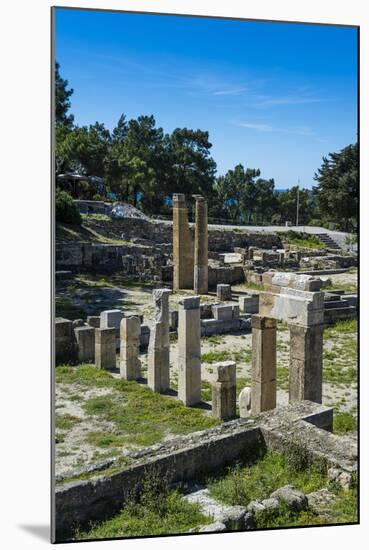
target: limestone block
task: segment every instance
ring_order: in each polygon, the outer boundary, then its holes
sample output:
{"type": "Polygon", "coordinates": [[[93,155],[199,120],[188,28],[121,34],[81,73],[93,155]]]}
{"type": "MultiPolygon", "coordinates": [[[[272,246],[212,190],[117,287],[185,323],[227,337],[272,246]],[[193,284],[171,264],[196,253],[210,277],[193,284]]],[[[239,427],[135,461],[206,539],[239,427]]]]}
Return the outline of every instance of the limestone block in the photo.
{"type": "Polygon", "coordinates": [[[250,387],[246,387],[241,390],[241,391],[239,395],[239,407],[240,417],[242,418],[246,418],[251,415],[251,397],[252,393],[250,387]]]}
{"type": "Polygon", "coordinates": [[[229,382],[212,382],[212,416],[219,419],[226,420],[230,420],[236,416],[236,387],[235,383],[229,382]]]}
{"type": "Polygon", "coordinates": [[[169,308],[168,299],[171,292],[169,289],[157,289],[153,291],[153,297],[155,305],[155,320],[151,330],[148,354],[148,384],[151,389],[158,392],[164,392],[168,390],[170,385],[169,378],[169,308]]]}
{"type": "Polygon", "coordinates": [[[259,316],[261,315],[252,315],[252,367],[251,371],[252,381],[251,385],[252,397],[252,414],[275,408],[276,404],[276,323],[275,319],[259,316]]]}
{"type": "Polygon", "coordinates": [[[201,331],[200,326],[200,310],[199,305],[200,301],[199,297],[190,297],[179,300],[178,331],[178,398],[187,405],[193,405],[201,401],[201,359],[200,336],[201,331]]]}
{"type": "Polygon", "coordinates": [[[232,294],[231,285],[227,284],[218,284],[216,288],[217,295],[217,299],[221,301],[231,300],[232,298],[232,294]]]}
{"type": "Polygon", "coordinates": [[[259,312],[259,297],[258,293],[253,295],[239,296],[239,308],[242,313],[247,313],[254,314],[259,312]]]}
{"type": "Polygon", "coordinates": [[[74,329],[75,339],[76,337],[78,360],[81,364],[82,363],[94,362],[95,356],[95,329],[92,327],[88,327],[84,326],[82,327],[78,327],[74,329]]]}
{"type": "Polygon", "coordinates": [[[306,509],[308,505],[308,501],[306,495],[291,485],[287,485],[280,488],[273,492],[269,497],[278,499],[286,503],[289,508],[295,512],[300,512],[306,509]]]}
{"type": "Polygon", "coordinates": [[[214,368],[216,375],[216,382],[230,382],[234,384],[236,383],[236,363],[233,361],[224,361],[215,364],[214,368]]]}
{"type": "Polygon", "coordinates": [[[141,363],[139,359],[139,353],[141,329],[141,325],[139,317],[134,316],[130,317],[122,318],[120,325],[120,377],[129,380],[136,380],[141,378],[141,363]]]}
{"type": "Polygon", "coordinates": [[[76,354],[76,350],[72,321],[62,318],[55,318],[55,360],[56,364],[64,362],[70,362],[75,360],[76,354]]]}
{"type": "Polygon", "coordinates": [[[219,320],[226,320],[231,319],[234,317],[233,312],[233,306],[231,305],[213,305],[212,308],[214,319],[219,320]]]}
{"type": "Polygon", "coordinates": [[[116,368],[116,357],[115,340],[116,328],[100,328],[95,330],[95,362],[96,366],[103,369],[112,370],[116,368]]]}
{"type": "Polygon", "coordinates": [[[315,293],[309,293],[310,297],[293,294],[296,290],[291,294],[291,289],[281,289],[281,294],[275,294],[264,292],[260,292],[259,313],[262,316],[270,317],[275,319],[307,326],[321,324],[324,318],[324,309],[319,307],[322,299],[320,295],[324,293],[319,292],[315,293]]]}
{"type": "Polygon", "coordinates": [[[87,316],[87,321],[88,325],[94,328],[100,328],[100,316],[87,316]]]}
{"type": "Polygon", "coordinates": [[[121,320],[123,319],[124,315],[124,313],[120,310],[107,310],[100,313],[100,328],[109,328],[113,327],[119,329],[121,320]]]}
{"type": "Polygon", "coordinates": [[[290,356],[289,379],[289,399],[291,403],[303,400],[308,400],[319,403],[322,403],[322,378],[323,356],[323,335],[324,325],[317,325],[309,327],[299,326],[292,324],[290,326],[290,356]]]}
{"type": "Polygon", "coordinates": [[[313,292],[314,291],[318,291],[322,288],[323,282],[319,277],[314,277],[310,275],[292,273],[284,272],[275,272],[270,283],[277,286],[294,288],[300,290],[313,292]]]}

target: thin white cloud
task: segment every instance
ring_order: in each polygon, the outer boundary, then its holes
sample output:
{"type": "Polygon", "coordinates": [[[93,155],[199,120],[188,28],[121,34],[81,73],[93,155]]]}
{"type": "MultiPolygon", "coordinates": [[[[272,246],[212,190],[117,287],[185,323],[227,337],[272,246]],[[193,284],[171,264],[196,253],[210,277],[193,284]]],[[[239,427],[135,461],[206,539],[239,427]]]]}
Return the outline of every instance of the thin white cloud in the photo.
{"type": "Polygon", "coordinates": [[[289,96],[276,97],[266,96],[258,96],[255,105],[259,107],[279,106],[286,105],[298,105],[316,103],[324,101],[324,99],[315,97],[303,96],[305,95],[298,96],[294,96],[289,96]]]}
{"type": "Polygon", "coordinates": [[[297,127],[283,128],[271,125],[266,123],[244,122],[234,122],[232,123],[238,126],[244,128],[261,132],[271,132],[284,133],[303,136],[312,137],[316,139],[321,142],[326,142],[323,140],[317,136],[315,131],[308,127],[297,127]]]}
{"type": "Polygon", "coordinates": [[[233,96],[240,95],[248,91],[248,88],[246,87],[232,88],[231,86],[231,88],[220,90],[213,92],[213,95],[220,96],[233,96]]]}

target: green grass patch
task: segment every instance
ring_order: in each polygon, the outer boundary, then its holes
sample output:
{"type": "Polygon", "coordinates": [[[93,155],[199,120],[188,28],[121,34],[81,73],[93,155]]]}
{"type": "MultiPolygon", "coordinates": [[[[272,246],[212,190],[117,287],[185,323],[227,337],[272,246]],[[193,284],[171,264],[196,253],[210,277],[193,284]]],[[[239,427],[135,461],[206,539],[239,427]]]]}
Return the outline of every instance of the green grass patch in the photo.
{"type": "Polygon", "coordinates": [[[237,363],[251,363],[251,348],[245,348],[238,351],[232,352],[228,350],[223,350],[213,351],[207,352],[201,355],[201,361],[208,363],[212,363],[226,361],[231,360],[237,363]]]}
{"type": "Polygon", "coordinates": [[[76,424],[81,422],[81,419],[75,416],[68,414],[63,415],[59,414],[55,414],[55,425],[56,429],[64,430],[68,430],[72,428],[76,424]]]}
{"type": "Polygon", "coordinates": [[[282,240],[283,244],[292,244],[297,249],[309,248],[314,249],[323,249],[326,247],[320,240],[317,236],[306,233],[289,230],[285,232],[279,232],[278,234],[282,240]]]}
{"type": "MultiPolygon", "coordinates": [[[[113,378],[107,371],[98,369],[91,365],[82,365],[75,367],[64,366],[56,367],[56,382],[66,384],[79,384],[81,393],[85,389],[93,387],[102,388],[111,388],[111,392],[107,394],[93,397],[84,401],[83,408],[86,414],[114,424],[114,435],[119,439],[114,439],[111,444],[119,443],[145,447],[160,441],[169,434],[186,434],[211,427],[219,423],[219,421],[205,415],[201,409],[186,407],[180,402],[157,393],[153,392],[146,386],[141,385],[136,382],[113,378]]],[[[100,444],[102,446],[99,436],[95,436],[100,444]]]]}
{"type": "Polygon", "coordinates": [[[289,369],[286,367],[277,367],[277,385],[278,389],[288,390],[289,386],[289,369]]]}
{"type": "Polygon", "coordinates": [[[230,360],[232,359],[232,353],[227,350],[221,350],[217,351],[210,351],[205,353],[201,355],[201,361],[204,362],[208,363],[212,363],[230,360]]]}
{"type": "Polygon", "coordinates": [[[109,448],[114,448],[122,446],[124,443],[124,438],[123,438],[112,433],[100,432],[90,432],[86,437],[86,442],[95,447],[104,448],[102,449],[109,448]]]}
{"type": "Polygon", "coordinates": [[[209,482],[209,488],[212,495],[225,504],[247,506],[251,500],[268,498],[273,491],[285,485],[291,484],[306,494],[324,487],[327,481],[326,476],[321,467],[312,465],[304,469],[296,467],[296,459],[289,459],[283,455],[275,452],[269,452],[259,460],[244,465],[240,464],[230,468],[225,476],[219,479],[209,482]]]}
{"type": "Polygon", "coordinates": [[[357,292],[357,283],[354,282],[350,283],[343,283],[337,282],[339,283],[333,283],[323,288],[327,291],[334,290],[343,290],[348,293],[352,292],[353,293],[357,292]]]}
{"type": "Polygon", "coordinates": [[[333,433],[339,435],[343,435],[353,431],[357,431],[357,419],[353,415],[348,412],[334,412],[333,419],[333,433]]]}
{"type": "Polygon", "coordinates": [[[246,282],[239,286],[242,288],[244,288],[254,290],[263,291],[264,289],[263,285],[262,283],[246,282]]]}
{"type": "Polygon", "coordinates": [[[212,399],[212,388],[211,383],[205,380],[202,380],[201,383],[201,397],[202,401],[211,401],[212,399]]]}

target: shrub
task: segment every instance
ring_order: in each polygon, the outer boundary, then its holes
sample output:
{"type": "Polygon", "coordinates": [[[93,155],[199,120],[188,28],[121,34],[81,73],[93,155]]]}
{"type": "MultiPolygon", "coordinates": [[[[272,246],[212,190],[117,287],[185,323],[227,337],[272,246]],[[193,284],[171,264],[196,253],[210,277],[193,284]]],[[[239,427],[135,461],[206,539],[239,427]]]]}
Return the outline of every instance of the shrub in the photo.
{"type": "Polygon", "coordinates": [[[81,216],[71,196],[67,192],[63,191],[57,191],[56,194],[55,205],[55,209],[56,221],[65,223],[76,224],[81,224],[82,220],[81,216]]]}

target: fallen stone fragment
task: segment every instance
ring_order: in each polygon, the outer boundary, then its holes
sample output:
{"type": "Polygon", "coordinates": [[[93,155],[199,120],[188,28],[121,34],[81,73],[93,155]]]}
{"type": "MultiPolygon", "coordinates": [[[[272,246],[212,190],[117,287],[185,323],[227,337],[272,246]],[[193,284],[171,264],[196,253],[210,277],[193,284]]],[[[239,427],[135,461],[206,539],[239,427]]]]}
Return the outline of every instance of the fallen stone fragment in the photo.
{"type": "Polygon", "coordinates": [[[341,470],[337,468],[331,468],[329,469],[328,470],[328,479],[335,482],[339,483],[344,490],[347,491],[350,489],[352,482],[352,475],[348,472],[341,470]]]}
{"type": "Polygon", "coordinates": [[[204,526],[199,529],[199,532],[203,533],[208,532],[222,532],[227,530],[226,525],[223,523],[219,521],[212,523],[204,526]]]}
{"type": "Polygon", "coordinates": [[[298,490],[292,485],[287,485],[280,488],[273,492],[270,496],[272,498],[276,498],[285,503],[286,503],[289,508],[295,512],[300,512],[306,509],[308,505],[308,502],[305,494],[298,490]]]}
{"type": "Polygon", "coordinates": [[[334,503],[337,498],[337,496],[326,488],[310,493],[306,495],[308,501],[308,505],[311,510],[316,513],[321,514],[329,511],[331,505],[334,503]]]}

